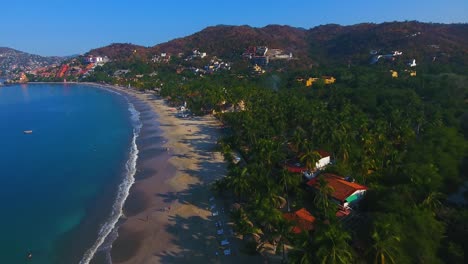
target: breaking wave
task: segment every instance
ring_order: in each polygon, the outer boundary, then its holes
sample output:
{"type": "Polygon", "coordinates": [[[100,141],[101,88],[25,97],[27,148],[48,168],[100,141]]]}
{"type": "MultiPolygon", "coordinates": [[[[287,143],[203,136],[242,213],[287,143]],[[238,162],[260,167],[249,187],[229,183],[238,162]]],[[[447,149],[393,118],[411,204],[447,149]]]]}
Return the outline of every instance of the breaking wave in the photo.
{"type": "Polygon", "coordinates": [[[129,158],[126,163],[125,168],[126,169],[123,181],[119,186],[116,198],[110,215],[106,221],[100,228],[97,239],[93,245],[87,250],[79,263],[82,264],[88,264],[93,258],[96,253],[106,240],[106,239],[114,230],[118,221],[123,214],[123,207],[129,193],[131,187],[135,181],[134,176],[136,172],[136,167],[139,151],[136,142],[141,130],[142,124],[140,118],[140,113],[135,108],[133,104],[127,100],[129,105],[128,109],[131,114],[131,120],[133,128],[133,136],[129,153],[129,158]]]}

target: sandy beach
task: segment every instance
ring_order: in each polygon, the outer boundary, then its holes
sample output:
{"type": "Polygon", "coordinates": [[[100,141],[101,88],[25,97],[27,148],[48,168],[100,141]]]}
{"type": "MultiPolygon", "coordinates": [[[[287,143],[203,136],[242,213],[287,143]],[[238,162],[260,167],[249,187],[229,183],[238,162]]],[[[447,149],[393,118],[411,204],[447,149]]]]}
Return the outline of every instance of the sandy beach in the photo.
{"type": "Polygon", "coordinates": [[[121,264],[142,263],[236,263],[247,257],[250,263],[257,258],[241,255],[231,229],[227,224],[228,218],[228,205],[214,198],[209,188],[209,184],[226,174],[227,170],[222,154],[216,151],[216,143],[220,133],[220,123],[211,115],[202,117],[182,118],[177,117],[177,108],[167,106],[165,101],[150,93],[139,92],[125,88],[104,86],[128,94],[132,103],[141,114],[140,118],[144,125],[137,142],[140,151],[137,166],[136,181],[124,206],[124,216],[120,222],[117,239],[113,244],[111,252],[112,262],[121,264]],[[222,240],[229,241],[228,245],[221,246],[222,240]]]}

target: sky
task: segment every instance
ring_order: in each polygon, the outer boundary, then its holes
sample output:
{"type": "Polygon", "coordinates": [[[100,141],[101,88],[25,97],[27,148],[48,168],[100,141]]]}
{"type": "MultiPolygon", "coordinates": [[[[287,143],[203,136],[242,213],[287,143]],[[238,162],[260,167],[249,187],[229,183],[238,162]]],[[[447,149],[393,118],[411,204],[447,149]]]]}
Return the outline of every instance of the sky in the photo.
{"type": "Polygon", "coordinates": [[[331,23],[349,25],[366,22],[380,23],[393,21],[416,20],[424,22],[447,23],[468,23],[468,0],[401,0],[385,1],[375,0],[371,1],[357,0],[306,0],[270,1],[258,0],[254,1],[238,0],[232,1],[212,0],[198,1],[172,0],[168,1],[148,0],[77,0],[73,1],[61,0],[3,0],[0,6],[0,47],[8,47],[34,54],[46,56],[61,56],[85,53],[91,49],[108,45],[112,43],[130,43],[146,46],[151,46],[195,33],[208,26],[221,25],[246,25],[261,27],[271,24],[289,25],[308,29],[320,25],[331,23]]]}

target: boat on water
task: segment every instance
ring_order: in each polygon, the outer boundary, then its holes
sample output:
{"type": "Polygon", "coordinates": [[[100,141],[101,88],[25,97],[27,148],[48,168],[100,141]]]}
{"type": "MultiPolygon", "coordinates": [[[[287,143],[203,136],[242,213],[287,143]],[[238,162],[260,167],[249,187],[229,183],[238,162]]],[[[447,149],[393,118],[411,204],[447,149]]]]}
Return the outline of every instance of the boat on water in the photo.
{"type": "Polygon", "coordinates": [[[31,130],[24,130],[24,132],[23,130],[24,134],[32,134],[33,131],[31,130]]]}

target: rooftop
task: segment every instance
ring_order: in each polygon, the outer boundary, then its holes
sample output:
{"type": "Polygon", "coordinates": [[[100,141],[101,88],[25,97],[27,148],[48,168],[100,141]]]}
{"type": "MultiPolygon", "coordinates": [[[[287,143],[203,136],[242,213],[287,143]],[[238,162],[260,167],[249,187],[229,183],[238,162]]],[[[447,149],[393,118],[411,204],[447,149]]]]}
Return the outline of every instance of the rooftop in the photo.
{"type": "MultiPolygon", "coordinates": [[[[332,197],[340,201],[344,201],[355,192],[359,190],[367,190],[367,187],[353,182],[348,181],[342,177],[334,174],[327,173],[323,175],[324,179],[328,184],[334,191],[332,197]]],[[[315,188],[318,183],[318,178],[314,178],[307,182],[307,186],[308,185],[315,188]]]]}
{"type": "Polygon", "coordinates": [[[295,225],[292,230],[292,232],[297,234],[303,232],[301,231],[306,231],[313,230],[314,228],[315,217],[310,214],[305,208],[301,208],[301,209],[295,212],[291,213],[286,213],[284,214],[284,218],[295,223],[295,225]]]}

